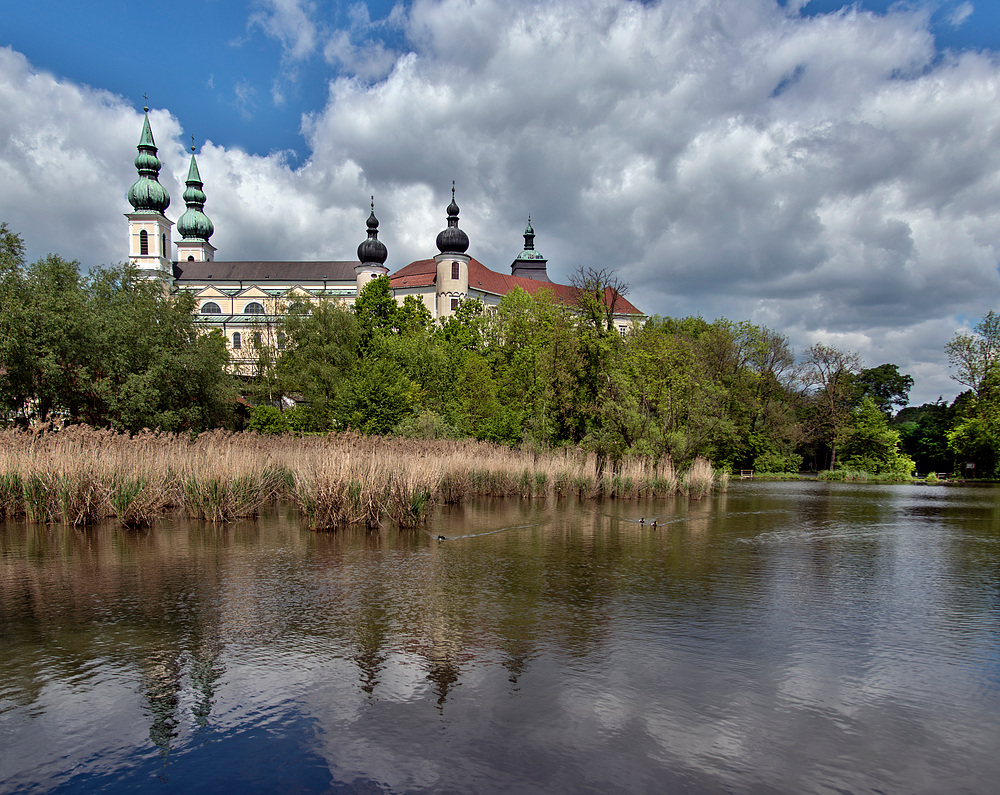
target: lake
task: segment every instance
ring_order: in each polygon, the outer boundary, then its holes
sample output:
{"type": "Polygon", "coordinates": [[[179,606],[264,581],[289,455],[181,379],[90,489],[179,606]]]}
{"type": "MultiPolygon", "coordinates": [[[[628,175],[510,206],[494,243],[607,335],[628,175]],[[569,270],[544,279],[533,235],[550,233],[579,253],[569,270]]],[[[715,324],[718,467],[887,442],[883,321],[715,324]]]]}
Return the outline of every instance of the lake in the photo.
{"type": "Polygon", "coordinates": [[[994,792],[1000,779],[1000,487],[739,482],[700,503],[679,499],[634,502],[498,501],[438,510],[422,531],[312,533],[280,506],[255,521],[216,527],[204,523],[162,522],[149,531],[0,524],[0,792],[251,791],[367,793],[646,792],[994,792]]]}

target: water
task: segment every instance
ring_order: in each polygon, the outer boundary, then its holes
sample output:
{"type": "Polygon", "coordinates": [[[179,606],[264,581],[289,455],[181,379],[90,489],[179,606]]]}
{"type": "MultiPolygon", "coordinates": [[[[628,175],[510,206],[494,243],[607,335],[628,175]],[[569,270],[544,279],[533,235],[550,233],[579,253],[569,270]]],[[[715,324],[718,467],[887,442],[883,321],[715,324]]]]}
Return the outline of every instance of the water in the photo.
{"type": "Polygon", "coordinates": [[[315,792],[994,792],[1000,771],[1000,496],[997,488],[738,482],[725,494],[698,502],[490,503],[440,513],[423,532],[313,534],[280,509],[254,522],[219,528],[197,523],[167,523],[146,532],[15,525],[0,526],[0,791],[40,792],[241,790],[315,792]]]}

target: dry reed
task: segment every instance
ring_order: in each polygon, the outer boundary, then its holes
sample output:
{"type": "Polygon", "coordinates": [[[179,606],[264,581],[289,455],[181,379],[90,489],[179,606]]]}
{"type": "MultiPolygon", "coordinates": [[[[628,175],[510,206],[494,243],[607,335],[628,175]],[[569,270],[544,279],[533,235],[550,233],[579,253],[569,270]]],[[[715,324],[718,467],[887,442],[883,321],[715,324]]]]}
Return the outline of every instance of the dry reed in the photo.
{"type": "Polygon", "coordinates": [[[147,432],[132,436],[74,425],[57,432],[0,431],[0,518],[82,525],[113,518],[126,527],[144,526],[173,511],[214,523],[255,516],[263,506],[282,499],[292,501],[312,529],[332,529],[353,523],[376,529],[388,521],[405,528],[419,524],[434,503],[459,503],[474,497],[562,497],[634,499],[684,493],[699,499],[710,491],[718,478],[707,461],[698,458],[682,477],[668,459],[654,466],[639,458],[620,462],[598,477],[595,457],[573,450],[523,452],[484,442],[367,437],[349,433],[319,437],[263,436],[252,433],[207,432],[195,438],[147,432]]]}

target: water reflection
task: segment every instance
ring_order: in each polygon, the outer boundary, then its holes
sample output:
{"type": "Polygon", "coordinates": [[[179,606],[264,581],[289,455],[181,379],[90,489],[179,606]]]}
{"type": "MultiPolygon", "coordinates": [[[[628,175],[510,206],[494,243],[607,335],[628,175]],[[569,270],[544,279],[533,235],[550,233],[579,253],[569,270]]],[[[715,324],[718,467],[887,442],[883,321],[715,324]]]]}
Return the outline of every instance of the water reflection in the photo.
{"type": "Polygon", "coordinates": [[[998,644],[1000,517],[996,489],[739,483],[726,494],[699,501],[585,503],[501,501],[441,511],[425,532],[311,534],[284,512],[225,528],[180,522],[137,533],[108,526],[87,531],[11,524],[0,529],[0,741],[0,789],[126,789],[152,781],[171,789],[200,780],[194,771],[211,758],[256,790],[290,783],[306,791],[343,785],[391,790],[755,790],[869,789],[985,791],[1000,767],[993,750],[1000,745],[998,644]],[[288,759],[259,752],[265,739],[288,759]]]}

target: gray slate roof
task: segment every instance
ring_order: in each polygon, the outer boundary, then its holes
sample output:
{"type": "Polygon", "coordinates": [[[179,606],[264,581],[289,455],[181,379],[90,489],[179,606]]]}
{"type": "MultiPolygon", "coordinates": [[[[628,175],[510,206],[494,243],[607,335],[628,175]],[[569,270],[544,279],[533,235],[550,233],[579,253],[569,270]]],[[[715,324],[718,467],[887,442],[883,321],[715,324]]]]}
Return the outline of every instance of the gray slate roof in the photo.
{"type": "Polygon", "coordinates": [[[355,261],[228,261],[194,262],[185,261],[174,264],[174,279],[181,281],[234,281],[253,282],[261,285],[268,280],[297,283],[304,281],[348,281],[353,283],[356,279],[355,268],[359,263],[355,261]]]}

